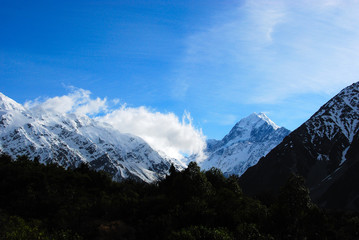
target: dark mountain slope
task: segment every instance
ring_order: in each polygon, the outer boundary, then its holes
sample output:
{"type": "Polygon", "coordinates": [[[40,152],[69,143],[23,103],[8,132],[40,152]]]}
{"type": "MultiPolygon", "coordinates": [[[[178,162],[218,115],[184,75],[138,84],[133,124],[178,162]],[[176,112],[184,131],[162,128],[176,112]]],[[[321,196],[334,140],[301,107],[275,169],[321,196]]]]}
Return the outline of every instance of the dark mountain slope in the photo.
{"type": "Polygon", "coordinates": [[[354,137],[353,141],[346,155],[346,160],[340,168],[321,182],[321,184],[312,190],[312,198],[322,206],[328,208],[336,209],[345,206],[346,209],[357,210],[359,209],[359,150],[359,132],[354,137]]]}
{"type": "MultiPolygon", "coordinates": [[[[350,175],[346,169],[350,169],[356,161],[354,157],[346,157],[347,152],[354,156],[353,149],[357,146],[355,137],[358,131],[359,115],[359,83],[356,83],[344,89],[337,95],[320,108],[312,117],[289,135],[264,158],[259,161],[258,164],[247,170],[240,179],[243,190],[250,194],[260,194],[266,192],[272,192],[276,193],[292,173],[298,174],[305,177],[307,185],[312,192],[312,197],[323,205],[326,200],[325,196],[329,196],[330,192],[324,191],[334,185],[336,179],[330,176],[342,173],[339,175],[350,175]]],[[[346,208],[348,205],[340,206],[346,208]]]]}

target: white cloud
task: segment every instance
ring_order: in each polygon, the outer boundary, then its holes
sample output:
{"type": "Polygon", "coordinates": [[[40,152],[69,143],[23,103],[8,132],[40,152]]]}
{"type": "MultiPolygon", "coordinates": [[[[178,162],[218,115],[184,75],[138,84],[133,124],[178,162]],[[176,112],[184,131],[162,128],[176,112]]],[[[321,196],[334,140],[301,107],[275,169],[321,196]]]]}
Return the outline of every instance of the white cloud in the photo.
{"type": "Polygon", "coordinates": [[[106,104],[107,100],[106,98],[104,99],[97,98],[93,100],[89,100],[84,103],[86,104],[79,105],[75,111],[76,113],[81,114],[88,114],[93,115],[106,110],[107,108],[106,104]]]}
{"type": "Polygon", "coordinates": [[[197,130],[192,124],[192,120],[188,112],[184,114],[181,121],[179,119],[174,113],[162,113],[153,111],[145,107],[133,108],[122,106],[121,108],[113,111],[105,116],[97,118],[99,120],[110,124],[122,132],[129,133],[139,136],[147,142],[156,150],[164,152],[167,156],[179,159],[183,158],[182,154],[199,154],[199,161],[203,156],[203,151],[206,146],[205,141],[205,137],[200,130],[197,130]]]}
{"type": "Polygon", "coordinates": [[[29,101],[24,104],[26,108],[37,110],[36,109],[42,110],[47,112],[68,113],[70,112],[73,113],[91,115],[95,115],[101,112],[105,112],[107,109],[107,102],[106,98],[102,99],[99,98],[93,99],[90,98],[91,92],[87,90],[71,87],[71,92],[67,95],[61,96],[57,96],[52,98],[48,98],[45,100],[36,99],[35,101],[29,101]]]}
{"type": "Polygon", "coordinates": [[[235,6],[224,13],[219,17],[215,18],[212,23],[207,26],[204,30],[194,33],[187,38],[187,50],[183,59],[184,63],[196,64],[201,63],[212,64],[214,65],[247,59],[249,53],[251,54],[264,48],[273,41],[273,34],[278,24],[284,21],[286,17],[286,13],[284,4],[272,1],[248,1],[243,5],[239,6],[235,6]]]}
{"type": "Polygon", "coordinates": [[[129,133],[143,138],[151,147],[167,156],[179,159],[183,158],[183,155],[198,154],[198,160],[204,159],[203,151],[206,146],[205,137],[202,132],[194,127],[189,113],[185,112],[181,120],[173,113],[162,113],[154,111],[142,106],[137,108],[129,108],[124,104],[116,109],[111,108],[107,105],[110,103],[118,104],[120,100],[116,99],[108,102],[106,98],[102,99],[100,98],[92,99],[88,90],[72,88],[72,91],[67,95],[50,98],[42,101],[39,99],[25,103],[25,107],[29,109],[46,111],[47,112],[85,114],[97,120],[111,125],[118,130],[124,133],[129,133]],[[102,116],[97,116],[100,112],[102,116]]]}
{"type": "MultiPolygon", "coordinates": [[[[277,103],[295,96],[308,93],[315,94],[332,95],[348,85],[359,80],[359,29],[356,25],[359,21],[359,1],[355,0],[349,1],[325,0],[313,1],[303,0],[299,1],[279,0],[246,1],[242,4],[219,14],[211,20],[206,28],[189,36],[187,40],[187,50],[178,69],[176,79],[180,79],[188,85],[185,92],[190,100],[198,93],[211,97],[216,96],[219,101],[239,103],[277,103]]],[[[180,85],[177,80],[176,87],[180,85]]]]}

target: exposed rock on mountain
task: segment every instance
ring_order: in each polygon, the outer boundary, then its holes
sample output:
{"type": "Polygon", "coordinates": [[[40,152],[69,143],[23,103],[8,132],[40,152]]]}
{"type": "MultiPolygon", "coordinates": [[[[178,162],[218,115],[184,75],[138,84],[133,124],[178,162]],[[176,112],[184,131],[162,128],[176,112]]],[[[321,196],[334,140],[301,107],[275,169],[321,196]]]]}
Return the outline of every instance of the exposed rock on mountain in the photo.
{"type": "Polygon", "coordinates": [[[323,206],[335,208],[350,208],[359,209],[359,193],[356,181],[358,177],[354,172],[356,168],[359,168],[358,155],[359,101],[359,82],[344,89],[324,105],[307,121],[289,135],[265,157],[260,160],[257,165],[250,168],[244,173],[240,179],[244,191],[251,194],[260,194],[264,192],[277,192],[287,179],[293,173],[304,176],[311,191],[313,200],[323,206]]]}

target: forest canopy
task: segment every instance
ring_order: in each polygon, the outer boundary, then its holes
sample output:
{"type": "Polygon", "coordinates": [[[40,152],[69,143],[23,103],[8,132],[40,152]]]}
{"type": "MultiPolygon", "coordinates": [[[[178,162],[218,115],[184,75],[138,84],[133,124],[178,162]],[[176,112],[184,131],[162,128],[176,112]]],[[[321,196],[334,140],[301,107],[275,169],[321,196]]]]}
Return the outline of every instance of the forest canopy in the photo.
{"type": "Polygon", "coordinates": [[[6,155],[0,155],[0,239],[147,239],[169,239],[173,240],[188,239],[229,239],[357,239],[359,235],[359,215],[355,213],[347,213],[322,209],[312,203],[302,177],[294,175],[290,177],[277,196],[263,195],[254,199],[243,194],[239,185],[237,176],[225,177],[220,170],[214,168],[203,172],[194,161],[184,171],[178,172],[173,166],[170,170],[170,174],[163,180],[150,184],[129,180],[115,183],[107,173],[93,171],[84,164],[75,169],[65,169],[55,164],[42,165],[36,160],[31,160],[24,156],[20,156],[15,160],[6,155]]]}

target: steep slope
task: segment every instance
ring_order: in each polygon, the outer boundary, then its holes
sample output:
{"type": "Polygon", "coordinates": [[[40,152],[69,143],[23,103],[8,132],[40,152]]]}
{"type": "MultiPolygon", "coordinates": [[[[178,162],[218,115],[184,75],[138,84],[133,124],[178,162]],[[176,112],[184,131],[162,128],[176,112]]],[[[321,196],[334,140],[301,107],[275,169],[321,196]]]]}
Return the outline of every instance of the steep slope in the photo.
{"type": "Polygon", "coordinates": [[[273,123],[265,114],[261,113],[258,114],[254,113],[249,116],[239,121],[225,137],[221,141],[213,140],[209,140],[207,144],[207,149],[206,153],[208,157],[200,166],[204,169],[209,169],[212,167],[220,168],[225,175],[235,174],[239,175],[243,174],[248,168],[256,164],[260,158],[264,156],[272,149],[282,141],[284,137],[288,135],[290,131],[273,123]]]}
{"type": "Polygon", "coordinates": [[[345,154],[346,159],[342,165],[320,182],[317,186],[312,189],[312,198],[320,205],[327,208],[338,209],[344,208],[350,210],[359,210],[359,185],[356,183],[359,182],[359,147],[359,131],[355,136],[354,136],[346,155],[345,154]]]}
{"type": "MultiPolygon", "coordinates": [[[[267,191],[272,192],[276,192],[284,183],[291,173],[299,174],[305,177],[308,185],[312,192],[312,197],[318,202],[324,203],[325,199],[324,194],[336,181],[339,176],[349,175],[347,170],[356,162],[355,157],[351,157],[349,163],[347,153],[352,152],[356,146],[355,136],[357,135],[359,126],[359,82],[344,89],[338,94],[324,105],[307,121],[285,138],[282,143],[272,150],[266,157],[261,159],[258,164],[247,170],[240,179],[243,190],[250,194],[259,194],[267,191]]],[[[342,186],[343,188],[347,187],[351,190],[350,186],[342,186]]]]}
{"type": "MultiPolygon", "coordinates": [[[[172,160],[163,158],[144,141],[140,138],[132,135],[120,133],[109,125],[103,124],[91,119],[85,115],[80,116],[73,114],[60,114],[49,112],[45,112],[41,109],[27,110],[21,105],[11,99],[0,93],[0,151],[13,156],[22,155],[27,155],[31,158],[37,158],[44,163],[55,162],[65,167],[75,167],[82,163],[88,163],[91,168],[98,170],[103,170],[111,174],[115,180],[120,180],[126,178],[130,178],[139,179],[147,182],[151,182],[163,177],[168,172],[172,160]]],[[[181,167],[178,163],[174,162],[177,167],[181,167]]]]}

